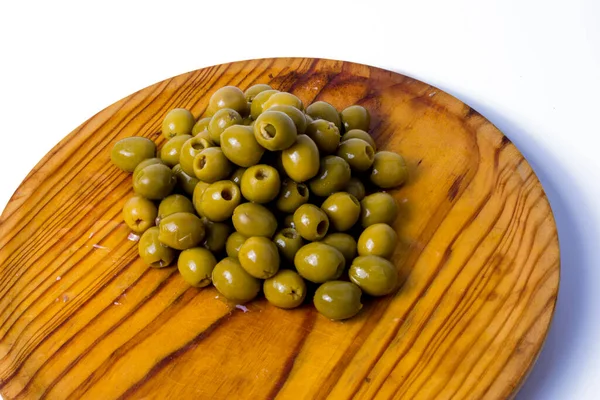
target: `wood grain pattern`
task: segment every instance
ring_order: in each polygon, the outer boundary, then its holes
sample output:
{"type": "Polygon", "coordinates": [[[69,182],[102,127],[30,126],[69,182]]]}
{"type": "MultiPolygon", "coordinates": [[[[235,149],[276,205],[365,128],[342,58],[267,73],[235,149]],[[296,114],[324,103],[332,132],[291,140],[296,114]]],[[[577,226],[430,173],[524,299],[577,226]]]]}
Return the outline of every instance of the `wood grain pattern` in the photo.
{"type": "Polygon", "coordinates": [[[537,177],[515,146],[481,115],[453,97],[433,87],[398,74],[368,66],[329,60],[288,58],[247,61],[206,68],[166,80],[131,95],[95,115],[60,142],[26,177],[0,218],[0,392],[7,399],[43,398],[278,399],[499,399],[513,396],[532,366],[543,343],[554,311],[559,279],[559,247],[552,212],[537,177]],[[401,241],[393,257],[405,283],[395,295],[367,303],[358,317],[343,323],[330,322],[316,313],[310,305],[289,311],[276,309],[260,299],[248,305],[248,312],[226,306],[213,288],[200,290],[186,286],[175,269],[150,270],[137,258],[136,243],[127,240],[128,230],[121,220],[121,207],[131,192],[131,177],[109,164],[109,149],[117,139],[135,134],[159,140],[160,123],[167,111],[175,107],[189,107],[195,115],[202,115],[212,92],[226,83],[244,88],[258,82],[296,93],[306,103],[324,99],[340,109],[359,102],[373,113],[373,131],[379,148],[393,149],[404,155],[410,167],[410,182],[394,193],[402,212],[395,226],[401,241]]]}

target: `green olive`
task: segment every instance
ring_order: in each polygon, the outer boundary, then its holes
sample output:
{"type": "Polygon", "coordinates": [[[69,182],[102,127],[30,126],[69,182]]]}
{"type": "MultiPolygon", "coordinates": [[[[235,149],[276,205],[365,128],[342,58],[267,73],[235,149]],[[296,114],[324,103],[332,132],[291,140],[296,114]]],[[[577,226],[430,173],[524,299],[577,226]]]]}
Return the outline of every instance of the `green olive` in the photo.
{"type": "Polygon", "coordinates": [[[153,202],[140,196],[134,196],[127,200],[124,205],[122,213],[123,215],[123,219],[127,226],[135,233],[142,233],[151,227],[155,225],[157,214],[157,209],[153,202]]]}
{"type": "Polygon", "coordinates": [[[173,137],[166,142],[161,149],[160,153],[160,157],[163,163],[171,167],[179,163],[180,156],[182,147],[187,140],[192,139],[192,135],[178,135],[173,137]]]}
{"type": "Polygon", "coordinates": [[[376,151],[376,144],[372,136],[364,130],[358,129],[353,129],[346,132],[341,138],[340,143],[352,139],[360,139],[365,141],[371,146],[374,151],[376,151]]]}
{"type": "Polygon", "coordinates": [[[182,251],[179,256],[177,264],[178,265],[178,269],[183,279],[192,286],[197,287],[205,287],[211,284],[211,280],[212,272],[217,262],[213,254],[205,248],[196,247],[182,251]]]}
{"type": "Polygon", "coordinates": [[[337,151],[337,155],[341,157],[348,162],[352,170],[362,172],[368,170],[372,165],[374,161],[374,157],[375,153],[372,147],[366,142],[360,139],[349,139],[341,143],[337,151]]]}
{"type": "Polygon", "coordinates": [[[150,158],[143,161],[139,163],[136,167],[133,172],[133,180],[135,181],[136,177],[140,171],[146,167],[147,166],[157,164],[164,164],[160,158],[150,158]]]}
{"type": "Polygon", "coordinates": [[[336,156],[327,156],[321,159],[319,171],[316,177],[309,182],[310,191],[317,196],[325,197],[342,190],[348,183],[351,177],[351,171],[350,167],[346,161],[340,157],[336,156]]]}
{"type": "Polygon", "coordinates": [[[191,134],[196,121],[190,111],[182,108],[175,108],[167,113],[162,124],[162,135],[166,140],[178,135],[187,135],[191,134]]]}
{"type": "Polygon", "coordinates": [[[203,216],[202,205],[202,198],[203,194],[210,185],[210,184],[205,182],[199,181],[197,185],[195,187],[193,193],[192,202],[196,211],[198,215],[203,216]]]}
{"type": "Polygon", "coordinates": [[[398,213],[398,207],[396,201],[390,194],[382,192],[377,192],[365,197],[361,202],[361,223],[364,228],[379,223],[384,223],[390,225],[395,221],[398,213]]]}
{"type": "Polygon", "coordinates": [[[206,228],[206,233],[204,241],[202,245],[205,249],[209,250],[214,253],[218,253],[224,250],[226,246],[226,242],[229,236],[231,230],[230,226],[224,223],[219,222],[207,221],[205,219],[204,223],[206,228]]]}
{"type": "Polygon", "coordinates": [[[407,180],[408,174],[408,170],[404,158],[400,155],[396,153],[388,151],[380,151],[375,154],[374,159],[373,166],[370,177],[371,182],[380,187],[385,189],[400,186],[407,180]]]}
{"type": "Polygon", "coordinates": [[[276,105],[271,107],[267,110],[272,111],[278,111],[283,112],[290,117],[293,121],[296,127],[297,135],[304,134],[306,130],[307,124],[306,118],[304,113],[295,107],[288,105],[276,105]]]}
{"type": "Polygon", "coordinates": [[[322,155],[335,153],[337,149],[341,139],[339,130],[334,123],[321,119],[317,119],[307,124],[306,134],[314,141],[322,155]]]}
{"type": "Polygon", "coordinates": [[[194,176],[193,161],[196,155],[206,148],[216,146],[213,142],[206,138],[202,135],[198,135],[187,140],[182,146],[180,150],[179,161],[182,169],[186,174],[190,176],[194,176]]]}
{"type": "Polygon", "coordinates": [[[178,194],[172,194],[162,199],[159,205],[158,210],[158,221],[172,214],[180,212],[194,213],[194,208],[191,200],[185,196],[178,194]]]}
{"type": "Polygon", "coordinates": [[[329,228],[329,220],[325,212],[313,204],[302,204],[294,213],[294,220],[295,228],[302,237],[307,240],[313,241],[322,239],[326,235],[329,228]]]}
{"type": "Polygon", "coordinates": [[[133,172],[140,163],[155,156],[156,146],[152,140],[142,137],[129,137],[120,140],[114,144],[111,154],[111,160],[113,164],[122,170],[128,172],[133,172]]]}
{"type": "Polygon", "coordinates": [[[263,291],[267,300],[272,304],[280,308],[289,309],[297,307],[303,303],[306,295],[306,284],[300,275],[294,271],[290,270],[280,270],[276,275],[264,281],[263,286],[263,291]]]}
{"type": "Polygon", "coordinates": [[[197,120],[192,129],[192,135],[195,136],[204,131],[208,131],[208,126],[211,119],[211,117],[206,117],[197,120]]]}
{"type": "Polygon", "coordinates": [[[312,242],[301,247],[297,252],[294,259],[294,264],[299,274],[304,278],[315,283],[320,283],[337,279],[342,275],[345,265],[345,260],[341,252],[335,248],[321,242],[312,242]]]}
{"type": "Polygon", "coordinates": [[[341,113],[341,118],[344,128],[346,132],[353,129],[362,129],[360,130],[368,131],[370,123],[370,115],[367,109],[359,105],[353,105],[344,109],[341,113]]]}
{"type": "Polygon", "coordinates": [[[290,179],[284,179],[276,205],[277,209],[285,213],[292,213],[303,204],[307,203],[309,198],[309,191],[305,184],[298,183],[290,179]]]}
{"type": "Polygon", "coordinates": [[[255,298],[259,293],[261,286],[260,280],[252,276],[245,271],[237,259],[228,257],[219,262],[212,271],[212,281],[216,289],[226,298],[231,301],[241,304],[245,303],[255,298]]]}
{"type": "Polygon", "coordinates": [[[219,222],[224,221],[232,217],[234,210],[241,202],[241,196],[240,189],[233,182],[226,180],[213,183],[204,190],[201,199],[201,205],[202,215],[208,218],[209,220],[219,222]]]}
{"type": "Polygon", "coordinates": [[[296,140],[297,134],[296,126],[291,118],[286,114],[280,111],[273,111],[267,110],[262,113],[257,118],[253,127],[255,137],[258,143],[267,150],[274,151],[283,150],[293,145],[296,140]]]}
{"type": "Polygon", "coordinates": [[[279,269],[280,261],[278,250],[276,245],[269,239],[265,237],[250,237],[242,245],[238,253],[238,259],[242,267],[251,275],[260,279],[267,279],[276,274],[279,269]]]}
{"type": "Polygon", "coordinates": [[[252,102],[256,96],[260,93],[268,90],[272,90],[271,86],[267,84],[255,84],[247,89],[244,93],[247,102],[252,102]]]}
{"type": "Polygon", "coordinates": [[[345,233],[331,233],[324,237],[321,242],[329,245],[335,248],[341,252],[346,262],[346,265],[349,265],[356,256],[357,248],[357,243],[355,239],[350,235],[345,233]]]}
{"type": "Polygon", "coordinates": [[[273,213],[263,206],[255,203],[243,203],[236,207],[232,217],[232,221],[236,231],[247,237],[257,236],[272,237],[277,227],[277,221],[273,213]]]}
{"type": "Polygon", "coordinates": [[[247,237],[243,235],[238,232],[233,232],[228,236],[226,243],[226,252],[229,257],[238,258],[239,251],[244,242],[246,241],[247,237]]]}
{"type": "Polygon", "coordinates": [[[295,229],[291,228],[284,228],[278,232],[273,239],[273,241],[279,250],[280,253],[283,258],[288,261],[293,262],[296,253],[304,244],[302,237],[298,233],[295,229]]]}
{"type": "Polygon", "coordinates": [[[152,164],[139,171],[133,182],[133,186],[135,193],[151,200],[158,200],[162,199],[170,194],[174,188],[177,182],[177,179],[170,168],[163,164],[152,164]]]}
{"type": "Polygon", "coordinates": [[[351,194],[344,192],[338,192],[331,195],[325,200],[321,206],[321,209],[326,213],[330,223],[336,231],[344,231],[348,230],[358,221],[361,211],[361,207],[359,201],[351,194]]]}
{"type": "Polygon", "coordinates": [[[286,174],[292,179],[297,182],[304,182],[316,176],[319,171],[320,162],[319,157],[319,151],[316,145],[312,139],[305,135],[298,135],[294,144],[281,152],[281,162],[286,174]]]}
{"type": "Polygon", "coordinates": [[[159,241],[159,227],[151,227],[142,234],[138,243],[138,251],[141,259],[150,266],[156,268],[161,268],[169,266],[173,261],[176,255],[175,251],[159,241]]]}
{"type": "Polygon", "coordinates": [[[181,167],[179,163],[172,168],[172,171],[176,178],[177,182],[177,186],[185,193],[189,195],[193,194],[195,188],[199,181],[195,176],[191,176],[185,173],[181,167]]]}
{"type": "Polygon", "coordinates": [[[361,234],[358,240],[357,250],[360,256],[373,255],[385,258],[390,258],[395,250],[397,243],[397,234],[388,224],[378,223],[367,227],[361,234]]]}
{"type": "Polygon", "coordinates": [[[296,96],[290,93],[286,92],[273,93],[264,103],[263,106],[263,111],[269,109],[274,106],[279,106],[284,105],[293,106],[303,112],[303,104],[301,100],[296,96]]]}
{"type": "Polygon", "coordinates": [[[315,120],[320,119],[328,121],[335,124],[339,131],[341,131],[342,127],[340,115],[336,109],[330,104],[326,102],[322,101],[318,101],[313,103],[306,108],[306,113],[311,116],[315,120]]]}
{"type": "Polygon", "coordinates": [[[381,296],[389,294],[396,288],[398,281],[398,274],[396,269],[391,262],[378,256],[369,255],[367,256],[361,256],[354,259],[350,268],[349,273],[350,280],[356,284],[366,293],[373,296],[381,296]]]}
{"type": "Polygon", "coordinates": [[[232,86],[224,86],[217,90],[211,97],[209,101],[209,109],[216,114],[219,110],[226,109],[231,109],[242,115],[246,115],[248,113],[246,96],[244,94],[239,88],[232,86]]]}
{"type": "Polygon", "coordinates": [[[362,309],[361,298],[362,292],[358,286],[351,282],[339,281],[330,281],[322,284],[315,293],[313,302],[317,311],[326,317],[333,320],[341,320],[350,318],[356,315],[362,309]]]}
{"type": "Polygon", "coordinates": [[[241,180],[243,175],[246,170],[246,168],[244,168],[240,167],[240,168],[235,169],[233,173],[230,177],[230,180],[237,185],[238,185],[238,188],[241,184],[241,180]]]}
{"type": "Polygon", "coordinates": [[[230,161],[239,166],[244,167],[251,167],[259,162],[265,150],[257,141],[252,127],[240,125],[234,125],[225,129],[221,135],[221,148],[224,154],[230,161]]]}
{"type": "Polygon", "coordinates": [[[269,165],[261,164],[249,167],[244,173],[242,177],[241,190],[242,195],[248,200],[257,203],[266,203],[274,200],[279,192],[281,184],[279,174],[277,170],[269,165]]]}
{"type": "Polygon", "coordinates": [[[227,128],[234,125],[242,124],[242,118],[238,112],[232,109],[228,108],[224,108],[217,111],[213,116],[209,124],[208,129],[210,136],[211,140],[216,144],[220,144],[221,140],[221,135],[224,131],[227,128]]]}
{"type": "Polygon", "coordinates": [[[180,212],[168,216],[162,219],[159,224],[159,238],[160,242],[176,250],[183,250],[197,246],[201,243],[205,236],[205,227],[203,222],[194,214],[190,213],[180,212]]]}
{"type": "Polygon", "coordinates": [[[265,102],[274,94],[280,92],[277,90],[266,90],[261,92],[255,96],[251,103],[251,115],[252,119],[256,120],[263,111],[263,107],[265,102]]]}
{"type": "Polygon", "coordinates": [[[363,183],[359,179],[355,177],[351,177],[351,178],[344,189],[344,191],[348,193],[353,195],[358,201],[361,201],[365,196],[365,187],[363,183]]]}
{"type": "Polygon", "coordinates": [[[211,183],[224,179],[230,175],[233,169],[233,164],[227,159],[220,147],[209,147],[198,153],[194,159],[193,164],[194,173],[197,178],[202,181],[211,183]]]}

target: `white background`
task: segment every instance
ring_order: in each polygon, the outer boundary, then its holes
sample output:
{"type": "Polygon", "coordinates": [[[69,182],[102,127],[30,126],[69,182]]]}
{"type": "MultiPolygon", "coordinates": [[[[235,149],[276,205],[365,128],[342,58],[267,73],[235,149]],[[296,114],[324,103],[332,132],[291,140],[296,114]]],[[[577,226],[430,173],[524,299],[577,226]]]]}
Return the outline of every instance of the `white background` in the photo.
{"type": "Polygon", "coordinates": [[[254,58],[280,56],[312,56],[361,62],[404,73],[434,85],[460,98],[491,120],[520,148],[535,170],[545,188],[557,220],[562,256],[561,286],[555,320],[538,363],[517,398],[522,399],[596,399],[600,390],[600,260],[597,249],[600,244],[600,163],[598,159],[600,140],[600,0],[403,1],[386,3],[381,1],[279,1],[143,2],[88,1],[84,2],[1,0],[0,11],[0,211],[26,174],[61,138],[98,111],[137,90],[174,75],[218,63],[254,58]]]}

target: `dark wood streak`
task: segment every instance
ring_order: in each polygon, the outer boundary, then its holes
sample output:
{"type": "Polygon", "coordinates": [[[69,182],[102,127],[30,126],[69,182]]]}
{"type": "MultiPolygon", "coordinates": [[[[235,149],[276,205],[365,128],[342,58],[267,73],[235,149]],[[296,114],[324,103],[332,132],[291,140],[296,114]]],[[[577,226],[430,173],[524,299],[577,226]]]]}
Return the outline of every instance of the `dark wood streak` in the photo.
{"type": "Polygon", "coordinates": [[[464,174],[461,174],[454,180],[448,191],[448,200],[453,201],[456,197],[460,189],[460,186],[464,178],[464,174]]]}

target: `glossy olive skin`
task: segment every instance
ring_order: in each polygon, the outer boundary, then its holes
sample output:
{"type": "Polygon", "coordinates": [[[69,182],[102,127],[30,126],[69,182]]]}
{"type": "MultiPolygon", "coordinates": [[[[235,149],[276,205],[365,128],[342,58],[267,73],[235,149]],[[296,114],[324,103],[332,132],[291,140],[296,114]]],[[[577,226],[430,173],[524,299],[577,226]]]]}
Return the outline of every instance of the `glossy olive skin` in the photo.
{"type": "Polygon", "coordinates": [[[388,151],[380,151],[375,154],[370,178],[371,182],[380,187],[385,189],[397,187],[403,184],[407,180],[408,174],[408,169],[404,159],[402,156],[396,153],[388,151]]]}
{"type": "Polygon", "coordinates": [[[321,208],[327,215],[330,223],[336,231],[345,231],[350,229],[359,219],[361,208],[359,201],[352,195],[346,192],[338,192],[331,195],[322,203],[321,208]]]}
{"type": "Polygon", "coordinates": [[[379,223],[367,227],[361,234],[358,240],[357,249],[359,256],[373,255],[381,257],[386,259],[391,257],[397,245],[398,237],[395,231],[388,224],[379,223]]]}
{"type": "Polygon", "coordinates": [[[283,150],[293,145],[296,140],[297,134],[296,126],[291,118],[286,114],[280,111],[273,111],[267,110],[260,114],[256,120],[253,128],[255,137],[258,143],[267,150],[274,151],[283,150]]]}
{"type": "Polygon", "coordinates": [[[125,202],[122,213],[124,222],[134,232],[139,234],[154,226],[158,212],[156,207],[153,202],[140,196],[133,196],[125,202]]]}
{"type": "Polygon", "coordinates": [[[317,119],[307,124],[306,135],[309,136],[314,141],[320,151],[321,155],[325,155],[335,153],[340,142],[341,138],[339,130],[334,123],[321,119],[317,119]]]}
{"type": "Polygon", "coordinates": [[[280,264],[280,259],[277,247],[271,240],[265,237],[249,237],[240,248],[238,255],[238,259],[242,267],[251,275],[260,279],[268,279],[278,272],[280,264]]]}
{"type": "Polygon", "coordinates": [[[343,272],[345,265],[345,260],[341,252],[333,247],[321,242],[312,242],[301,247],[297,252],[294,259],[294,264],[299,274],[304,278],[315,283],[320,283],[339,278],[343,272]]]}
{"type": "Polygon", "coordinates": [[[281,105],[286,105],[294,107],[302,111],[304,110],[303,104],[301,100],[296,96],[290,93],[286,92],[280,92],[272,95],[264,102],[263,107],[263,111],[269,109],[274,106],[281,105]]]}
{"type": "Polygon", "coordinates": [[[390,261],[380,257],[370,255],[368,256],[361,256],[354,259],[349,270],[349,274],[350,280],[356,284],[366,293],[373,296],[382,296],[392,293],[396,287],[398,282],[398,274],[396,269],[390,261]]]}
{"type": "Polygon", "coordinates": [[[255,84],[247,89],[244,93],[247,102],[252,102],[254,99],[258,94],[267,90],[272,90],[271,86],[267,84],[255,84]]]}
{"type": "Polygon", "coordinates": [[[199,181],[195,188],[194,189],[192,198],[192,202],[196,211],[198,215],[202,216],[204,215],[202,209],[202,197],[207,188],[212,184],[210,184],[205,182],[199,181]]]}
{"type": "Polygon", "coordinates": [[[233,215],[234,209],[241,203],[241,193],[239,187],[229,180],[223,180],[211,184],[203,191],[201,199],[201,205],[202,215],[212,221],[219,222],[229,219],[233,215]]]}
{"type": "Polygon", "coordinates": [[[258,163],[265,150],[257,141],[252,127],[240,125],[234,125],[225,129],[221,135],[221,148],[226,157],[235,164],[242,167],[249,167],[258,163]]]}
{"type": "Polygon", "coordinates": [[[220,261],[213,270],[212,275],[212,282],[216,289],[227,299],[238,304],[243,304],[255,298],[259,293],[261,286],[260,280],[252,276],[245,271],[237,259],[228,257],[220,261]]]}
{"type": "Polygon", "coordinates": [[[159,224],[159,238],[160,242],[176,250],[183,250],[198,246],[205,237],[205,227],[203,222],[195,214],[180,212],[168,216],[162,219],[159,224]]]}
{"type": "Polygon", "coordinates": [[[276,205],[277,209],[285,213],[292,213],[303,204],[307,203],[309,199],[309,191],[306,185],[301,183],[298,183],[290,179],[284,179],[276,205]]]}
{"type": "Polygon", "coordinates": [[[294,213],[294,217],[293,217],[295,228],[300,235],[305,239],[311,241],[320,240],[327,234],[329,227],[329,220],[325,212],[313,204],[302,204],[294,213]]]}
{"type": "Polygon", "coordinates": [[[179,272],[184,280],[193,287],[205,287],[211,284],[212,272],[217,263],[217,261],[213,254],[207,249],[199,247],[195,247],[183,251],[180,253],[177,264],[179,272]]]}
{"type": "Polygon", "coordinates": [[[255,96],[251,103],[251,118],[256,120],[260,114],[264,111],[263,108],[264,104],[270,97],[276,93],[280,91],[271,89],[272,90],[266,90],[261,92],[255,96]]]}
{"type": "Polygon", "coordinates": [[[196,122],[195,118],[188,109],[176,108],[167,113],[162,124],[162,135],[166,140],[178,135],[190,135],[196,122]]]}
{"type": "Polygon", "coordinates": [[[353,171],[363,172],[369,169],[373,165],[375,152],[369,144],[363,140],[359,139],[348,139],[350,140],[343,141],[338,148],[337,155],[347,161],[353,171]]]}
{"type": "Polygon", "coordinates": [[[362,309],[361,298],[362,292],[358,286],[352,282],[338,281],[331,281],[322,284],[317,290],[313,300],[315,307],[319,313],[332,320],[342,320],[350,318],[356,315],[362,309]]]}
{"type": "Polygon", "coordinates": [[[246,96],[244,94],[239,88],[232,86],[224,86],[217,90],[211,97],[209,101],[209,110],[216,114],[222,109],[231,109],[242,115],[246,115],[248,113],[246,96]]]}
{"type": "MultiPolygon", "coordinates": [[[[215,146],[215,144],[211,141],[202,135],[198,135],[187,140],[182,146],[179,153],[179,162],[183,171],[190,176],[194,176],[193,161],[196,155],[206,148],[215,146]]],[[[162,157],[162,151],[161,154],[162,157]]]]}
{"type": "Polygon", "coordinates": [[[398,206],[394,198],[389,193],[377,192],[365,197],[361,202],[361,225],[365,228],[374,224],[382,223],[391,225],[396,219],[398,212],[398,206]]]}
{"type": "Polygon", "coordinates": [[[357,250],[357,243],[355,239],[350,235],[345,233],[330,233],[321,240],[321,242],[329,245],[335,248],[341,252],[346,262],[346,265],[349,265],[356,256],[357,250]]]}
{"type": "Polygon", "coordinates": [[[244,242],[246,241],[247,237],[238,232],[233,232],[228,236],[226,243],[226,252],[228,257],[238,258],[239,251],[244,242]]]}
{"type": "Polygon", "coordinates": [[[210,135],[210,139],[216,144],[220,144],[221,140],[221,134],[229,127],[235,125],[242,125],[242,118],[238,112],[232,109],[228,108],[224,108],[217,111],[213,116],[209,124],[208,129],[210,135]]]}
{"type": "Polygon", "coordinates": [[[274,236],[273,241],[277,247],[283,259],[288,261],[293,262],[296,253],[304,244],[302,237],[298,234],[296,230],[292,228],[283,228],[274,236]]]}
{"type": "Polygon", "coordinates": [[[291,309],[300,306],[304,301],[306,294],[306,284],[300,275],[294,271],[290,270],[280,270],[276,275],[264,281],[263,286],[263,291],[267,300],[272,304],[280,308],[291,309]]]}
{"type": "Polygon", "coordinates": [[[369,144],[375,152],[377,150],[375,141],[371,135],[363,130],[357,129],[353,129],[346,132],[341,138],[340,143],[352,139],[359,139],[363,140],[369,144]]]}
{"type": "Polygon", "coordinates": [[[176,256],[175,251],[169,247],[163,244],[159,240],[159,227],[151,227],[142,234],[138,243],[138,252],[143,261],[150,266],[156,268],[161,268],[169,266],[173,261],[176,256]]]}
{"type": "Polygon", "coordinates": [[[139,172],[147,166],[157,164],[164,164],[160,158],[154,157],[155,158],[150,158],[143,161],[139,163],[136,167],[133,172],[133,179],[134,181],[136,177],[139,172]]]}
{"type": "Polygon", "coordinates": [[[192,136],[195,136],[204,131],[208,131],[208,124],[210,123],[211,117],[206,117],[198,120],[196,122],[193,127],[191,132],[192,136]]]}
{"type": "Polygon", "coordinates": [[[295,107],[288,105],[276,105],[271,107],[267,110],[272,111],[278,111],[283,112],[290,117],[293,121],[296,127],[297,133],[299,135],[305,133],[307,125],[306,117],[304,113],[295,107]]]}
{"type": "Polygon", "coordinates": [[[330,104],[326,102],[322,101],[318,101],[313,103],[306,108],[306,113],[315,120],[320,119],[328,121],[334,123],[341,132],[342,126],[340,115],[336,109],[330,104]]]}
{"type": "Polygon", "coordinates": [[[327,156],[321,159],[319,171],[316,177],[309,181],[309,185],[310,191],[317,196],[325,197],[342,190],[347,184],[351,177],[351,171],[350,167],[346,161],[340,157],[336,156],[327,156]]]}
{"type": "Polygon", "coordinates": [[[360,129],[366,131],[368,131],[370,124],[370,114],[367,109],[359,105],[353,105],[346,108],[340,113],[343,126],[345,131],[347,132],[353,129],[360,129]]]}
{"type": "Polygon", "coordinates": [[[230,234],[231,229],[229,225],[221,222],[214,222],[206,220],[203,220],[206,228],[206,233],[205,238],[201,246],[214,253],[218,253],[222,251],[226,248],[226,242],[230,234]]]}
{"type": "Polygon", "coordinates": [[[203,150],[194,158],[193,167],[195,176],[200,180],[205,182],[212,183],[224,179],[230,175],[233,169],[233,165],[224,154],[220,147],[210,147],[203,150]]]}
{"type": "Polygon", "coordinates": [[[178,194],[173,194],[164,198],[160,203],[158,209],[158,213],[157,217],[159,222],[164,218],[172,214],[180,212],[194,213],[195,211],[191,200],[185,196],[178,194]]]}
{"type": "Polygon", "coordinates": [[[344,191],[345,191],[353,195],[357,200],[361,201],[365,196],[366,192],[365,187],[361,180],[355,177],[351,177],[351,178],[344,189],[344,191]]]}
{"type": "Polygon", "coordinates": [[[171,169],[167,166],[163,164],[152,164],[140,170],[133,181],[133,188],[136,194],[140,195],[148,199],[155,200],[159,200],[169,195],[175,187],[177,180],[171,169]]]}
{"type": "Polygon", "coordinates": [[[238,188],[241,184],[241,180],[243,175],[246,170],[246,168],[243,168],[242,167],[235,169],[235,170],[230,177],[230,180],[237,185],[238,185],[238,188]]]}
{"type": "Polygon", "coordinates": [[[152,140],[142,137],[129,137],[120,140],[114,144],[111,153],[111,162],[120,169],[127,172],[133,172],[140,163],[147,159],[154,158],[156,151],[156,146],[152,140]]]}
{"type": "Polygon", "coordinates": [[[163,146],[160,151],[160,158],[163,162],[165,164],[171,167],[179,163],[180,156],[182,147],[187,140],[192,139],[192,135],[177,135],[168,140],[163,146]]]}
{"type": "Polygon", "coordinates": [[[233,225],[238,232],[247,237],[257,236],[272,237],[277,227],[277,221],[274,215],[265,207],[259,204],[253,203],[243,203],[235,208],[232,218],[233,225]]]}
{"type": "Polygon", "coordinates": [[[274,168],[268,165],[263,164],[259,164],[247,168],[242,177],[241,190],[243,197],[250,201],[257,203],[266,203],[275,199],[279,192],[281,183],[278,171],[274,168]]]}
{"type": "Polygon", "coordinates": [[[199,181],[195,176],[190,176],[184,172],[179,164],[176,164],[172,169],[173,174],[176,176],[177,182],[177,187],[185,193],[191,196],[195,188],[199,181]]]}
{"type": "Polygon", "coordinates": [[[316,176],[319,171],[320,162],[319,155],[319,151],[316,145],[312,139],[305,135],[298,135],[294,144],[281,152],[281,160],[284,171],[290,178],[297,182],[304,182],[316,176]]]}

